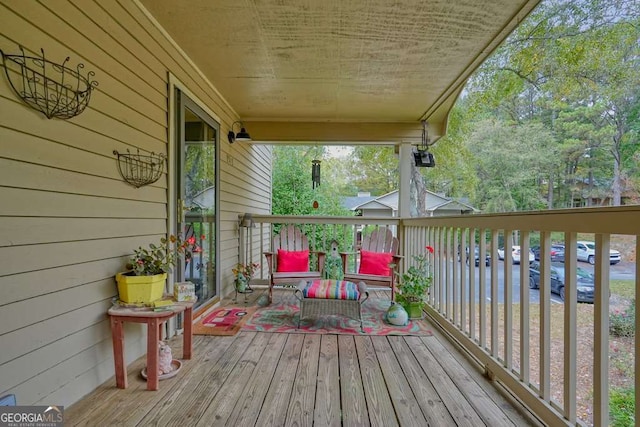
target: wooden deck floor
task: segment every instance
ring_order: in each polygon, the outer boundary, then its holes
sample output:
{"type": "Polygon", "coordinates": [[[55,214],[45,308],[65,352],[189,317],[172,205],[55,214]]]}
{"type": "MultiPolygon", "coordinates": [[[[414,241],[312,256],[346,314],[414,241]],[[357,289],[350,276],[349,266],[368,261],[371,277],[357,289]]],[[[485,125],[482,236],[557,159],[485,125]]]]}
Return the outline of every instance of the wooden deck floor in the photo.
{"type": "MultiPolygon", "coordinates": [[[[65,425],[103,426],[108,425],[143,426],[149,425],[172,426],[290,426],[395,426],[512,426],[537,425],[527,418],[467,361],[436,329],[433,336],[364,336],[241,332],[233,337],[194,336],[194,358],[184,363],[177,377],[161,381],[159,391],[147,391],[145,382],[139,374],[145,363],[145,356],[131,364],[128,369],[129,387],[124,390],[115,388],[115,379],[110,380],[80,401],[65,410],[65,425]]],[[[181,355],[181,337],[170,340],[174,354],[181,355]]]]}

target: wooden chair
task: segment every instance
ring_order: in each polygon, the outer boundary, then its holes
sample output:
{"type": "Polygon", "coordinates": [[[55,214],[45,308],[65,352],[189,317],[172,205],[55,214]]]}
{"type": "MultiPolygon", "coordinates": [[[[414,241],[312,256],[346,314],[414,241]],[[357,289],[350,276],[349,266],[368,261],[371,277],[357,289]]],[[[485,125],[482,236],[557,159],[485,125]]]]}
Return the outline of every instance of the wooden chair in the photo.
{"type": "Polygon", "coordinates": [[[402,257],[398,255],[399,242],[390,229],[386,227],[381,227],[376,229],[369,235],[364,237],[361,244],[360,249],[356,255],[360,262],[356,264],[358,271],[354,273],[347,272],[348,260],[348,255],[355,255],[352,253],[340,253],[344,270],[344,280],[357,283],[364,282],[369,286],[378,286],[391,288],[391,300],[395,300],[395,286],[396,280],[394,272],[402,257]],[[362,250],[379,255],[388,253],[388,263],[394,266],[389,268],[389,275],[370,274],[366,272],[361,272],[363,266],[362,261],[362,250]]]}
{"type": "Polygon", "coordinates": [[[308,238],[302,232],[299,228],[292,225],[287,225],[281,229],[280,234],[273,236],[272,248],[272,252],[265,252],[269,274],[269,302],[272,302],[273,285],[283,284],[296,285],[302,280],[308,281],[309,280],[320,279],[324,267],[325,253],[321,251],[309,251],[308,238]],[[318,270],[310,270],[308,256],[304,271],[278,271],[278,250],[293,252],[307,251],[311,254],[316,254],[317,258],[318,270]]]}

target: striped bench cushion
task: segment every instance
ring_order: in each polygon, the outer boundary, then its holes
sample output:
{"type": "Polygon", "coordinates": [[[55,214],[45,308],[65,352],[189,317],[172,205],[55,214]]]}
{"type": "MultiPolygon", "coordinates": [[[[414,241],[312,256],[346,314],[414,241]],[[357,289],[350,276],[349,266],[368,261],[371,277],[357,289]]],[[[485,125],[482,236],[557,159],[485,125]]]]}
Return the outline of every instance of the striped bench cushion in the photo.
{"type": "Polygon", "coordinates": [[[303,291],[304,298],[330,299],[349,300],[359,300],[360,294],[357,284],[348,281],[332,280],[315,280],[307,283],[303,291]]]}

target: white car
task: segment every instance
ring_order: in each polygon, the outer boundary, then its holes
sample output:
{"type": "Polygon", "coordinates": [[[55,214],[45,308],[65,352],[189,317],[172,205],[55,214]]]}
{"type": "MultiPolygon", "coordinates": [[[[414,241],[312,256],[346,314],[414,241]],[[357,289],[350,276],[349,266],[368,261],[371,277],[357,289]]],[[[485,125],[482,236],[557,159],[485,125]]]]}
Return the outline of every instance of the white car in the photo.
{"type": "MultiPolygon", "coordinates": [[[[512,261],[515,265],[520,263],[521,255],[521,250],[520,246],[512,246],[512,254],[511,252],[512,261]]],[[[499,248],[498,251],[498,257],[500,260],[504,260],[504,255],[505,253],[504,248],[499,248]]],[[[529,262],[531,262],[535,260],[535,256],[533,252],[529,249],[529,262]]]]}
{"type": "MultiPolygon", "coordinates": [[[[587,262],[591,264],[595,264],[595,242],[589,241],[577,241],[577,258],[579,261],[583,261],[587,262]]],[[[621,256],[620,252],[616,250],[610,249],[610,264],[614,265],[621,261],[621,256]]]]}

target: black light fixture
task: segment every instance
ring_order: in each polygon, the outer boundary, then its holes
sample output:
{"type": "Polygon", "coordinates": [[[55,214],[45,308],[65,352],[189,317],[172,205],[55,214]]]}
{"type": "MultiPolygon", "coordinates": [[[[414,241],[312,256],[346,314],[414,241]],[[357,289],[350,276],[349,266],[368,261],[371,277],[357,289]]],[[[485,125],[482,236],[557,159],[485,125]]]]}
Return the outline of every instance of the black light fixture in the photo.
{"type": "Polygon", "coordinates": [[[435,167],[435,159],[432,153],[428,151],[430,144],[427,131],[427,123],[423,119],[422,123],[423,127],[422,134],[422,140],[420,145],[413,152],[414,161],[416,167],[435,167]]]}
{"type": "Polygon", "coordinates": [[[251,137],[244,127],[243,123],[241,121],[237,121],[232,124],[231,129],[228,134],[228,140],[232,145],[236,141],[251,141],[251,137]],[[233,129],[236,124],[240,124],[240,131],[236,135],[233,130],[233,129]]]}

